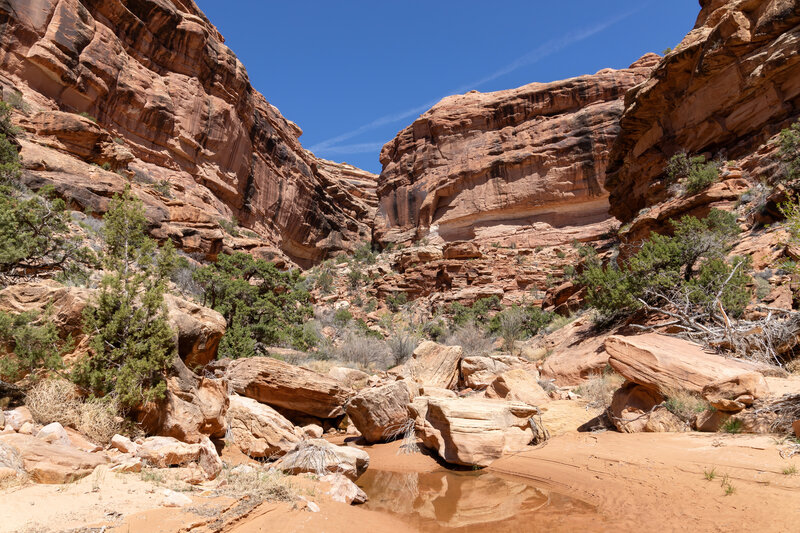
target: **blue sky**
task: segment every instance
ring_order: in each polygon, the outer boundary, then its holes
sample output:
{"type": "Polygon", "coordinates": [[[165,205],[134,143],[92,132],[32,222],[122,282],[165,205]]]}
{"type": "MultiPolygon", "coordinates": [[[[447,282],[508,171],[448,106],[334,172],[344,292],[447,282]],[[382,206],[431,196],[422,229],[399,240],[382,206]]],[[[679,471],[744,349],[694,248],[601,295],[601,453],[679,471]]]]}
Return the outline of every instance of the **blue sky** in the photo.
{"type": "Polygon", "coordinates": [[[442,97],[475,89],[483,92],[512,88],[536,81],[545,82],[595,72],[605,67],[624,68],[646,52],[661,52],[668,47],[674,47],[693,26],[699,9],[698,0],[617,0],[609,2],[563,0],[559,2],[487,0],[337,1],[196,0],[246,67],[254,87],[305,131],[300,141],[319,156],[337,161],[346,161],[369,171],[380,172],[379,154],[381,146],[442,97]]]}

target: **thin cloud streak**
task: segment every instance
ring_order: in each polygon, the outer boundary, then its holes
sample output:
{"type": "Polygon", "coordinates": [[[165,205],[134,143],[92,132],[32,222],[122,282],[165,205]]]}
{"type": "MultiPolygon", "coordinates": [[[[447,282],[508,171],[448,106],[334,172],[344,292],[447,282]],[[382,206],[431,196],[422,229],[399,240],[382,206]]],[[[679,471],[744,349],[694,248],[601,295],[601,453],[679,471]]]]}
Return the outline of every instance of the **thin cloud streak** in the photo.
{"type": "MultiPolygon", "coordinates": [[[[634,9],[621,13],[594,26],[569,33],[560,38],[551,40],[525,54],[502,68],[489,75],[469,83],[462,85],[448,94],[461,94],[506,75],[523,67],[531,65],[571,45],[584,40],[607,29],[638,12],[653,1],[648,1],[634,9]]],[[[376,145],[382,147],[384,143],[375,142],[336,146],[340,142],[357,136],[367,131],[408,118],[412,116],[417,116],[429,109],[447,95],[405,111],[377,118],[371,122],[353,130],[320,142],[308,148],[313,152],[318,152],[346,154],[365,153],[373,150],[376,145]]]]}

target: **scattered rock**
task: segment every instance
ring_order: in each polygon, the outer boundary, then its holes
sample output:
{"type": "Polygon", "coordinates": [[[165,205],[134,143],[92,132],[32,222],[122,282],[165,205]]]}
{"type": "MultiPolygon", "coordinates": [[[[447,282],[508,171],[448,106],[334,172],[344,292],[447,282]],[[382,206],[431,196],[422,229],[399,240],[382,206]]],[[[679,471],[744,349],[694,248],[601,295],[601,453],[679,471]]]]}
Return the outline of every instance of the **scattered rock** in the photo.
{"type": "Polygon", "coordinates": [[[365,503],[368,499],[367,494],[353,482],[342,474],[328,474],[319,478],[320,482],[329,484],[329,488],[325,493],[331,496],[334,501],[349,504],[360,504],[365,503]]]}
{"type": "Polygon", "coordinates": [[[628,380],[650,388],[664,392],[671,390],[685,390],[701,393],[704,387],[717,381],[730,379],[746,372],[754,372],[754,366],[744,361],[729,359],[705,351],[701,346],[678,338],[652,333],[635,336],[610,336],[605,343],[605,349],[610,354],[609,363],[619,373],[628,380]]]}
{"type": "Polygon", "coordinates": [[[486,397],[520,402],[535,406],[541,405],[549,402],[550,398],[538,382],[537,377],[526,370],[520,369],[510,370],[497,377],[486,390],[486,397]]]}
{"type": "Polygon", "coordinates": [[[406,381],[397,381],[380,387],[364,389],[350,399],[344,407],[349,418],[367,442],[373,443],[391,439],[402,433],[410,420],[408,405],[414,397],[406,381]]]}
{"type": "Polygon", "coordinates": [[[133,442],[127,437],[117,434],[112,437],[110,444],[112,447],[124,453],[129,454],[136,455],[138,450],[138,445],[133,442]]]}
{"type": "Polygon", "coordinates": [[[65,446],[71,446],[72,444],[69,436],[63,426],[59,422],[54,422],[45,426],[37,433],[36,437],[43,440],[48,443],[57,444],[65,446]]]}
{"type": "Polygon", "coordinates": [[[186,495],[169,489],[164,489],[162,492],[163,498],[162,505],[166,507],[183,507],[192,503],[192,499],[186,495]]]}
{"type": "Polygon", "coordinates": [[[755,400],[766,396],[770,390],[763,375],[757,372],[746,372],[733,377],[716,381],[705,386],[702,391],[702,395],[712,406],[721,411],[730,412],[738,412],[752,405],[755,400]]]}
{"type": "Polygon", "coordinates": [[[176,466],[185,465],[198,460],[200,455],[200,445],[181,442],[172,437],[153,436],[145,438],[136,452],[136,456],[140,458],[148,464],[155,467],[164,468],[172,466],[176,466]]]}
{"type": "Polygon", "coordinates": [[[124,457],[119,460],[112,466],[110,470],[117,473],[136,473],[141,472],[143,466],[142,464],[142,460],[136,457],[124,457]]]}
{"type": "Polygon", "coordinates": [[[307,437],[311,438],[318,439],[322,437],[324,432],[322,427],[318,425],[314,424],[310,424],[302,427],[303,434],[307,437]]]}
{"type": "Polygon", "coordinates": [[[334,418],[344,414],[343,407],[350,393],[349,389],[340,386],[338,382],[327,376],[268,357],[253,357],[240,359],[230,362],[227,369],[227,375],[236,393],[274,407],[279,407],[321,418],[334,418]]]}
{"type": "Polygon", "coordinates": [[[33,424],[33,418],[29,409],[25,405],[9,411],[5,412],[5,419],[6,425],[10,426],[15,431],[19,432],[20,430],[26,423],[33,424]]]}
{"type": "Polygon", "coordinates": [[[279,459],[272,466],[277,469],[289,474],[295,475],[303,473],[313,473],[318,475],[331,474],[341,474],[354,481],[369,467],[369,455],[363,450],[350,446],[338,446],[322,439],[312,439],[299,442],[295,448],[279,459]]]}
{"type": "Polygon", "coordinates": [[[107,463],[108,459],[105,454],[95,453],[88,453],[69,446],[49,443],[30,435],[16,434],[0,435],[0,449],[6,449],[0,452],[0,457],[18,457],[22,464],[25,472],[37,483],[59,484],[71,482],[89,475],[97,466],[107,463]]]}
{"type": "Polygon", "coordinates": [[[411,358],[406,364],[406,370],[411,378],[422,385],[451,389],[455,387],[458,381],[459,365],[462,355],[462,348],[458,346],[446,346],[430,341],[423,341],[414,351],[411,358]]]}
{"type": "MultiPolygon", "coordinates": [[[[284,417],[274,409],[253,399],[232,395],[230,399],[230,407],[227,414],[229,425],[233,440],[240,450],[251,457],[259,458],[282,455],[291,450],[301,440],[303,435],[284,417]]],[[[318,428],[320,435],[322,434],[322,428],[318,428]]]]}
{"type": "Polygon", "coordinates": [[[32,435],[35,429],[35,425],[31,422],[26,422],[19,428],[18,433],[28,435],[32,435]]]}
{"type": "Polygon", "coordinates": [[[473,399],[450,399],[418,397],[411,404],[410,409],[415,418],[417,433],[425,445],[436,452],[445,461],[452,464],[486,466],[504,454],[522,451],[530,444],[533,438],[533,432],[530,426],[530,418],[539,412],[535,407],[521,403],[477,398],[473,399]]]}

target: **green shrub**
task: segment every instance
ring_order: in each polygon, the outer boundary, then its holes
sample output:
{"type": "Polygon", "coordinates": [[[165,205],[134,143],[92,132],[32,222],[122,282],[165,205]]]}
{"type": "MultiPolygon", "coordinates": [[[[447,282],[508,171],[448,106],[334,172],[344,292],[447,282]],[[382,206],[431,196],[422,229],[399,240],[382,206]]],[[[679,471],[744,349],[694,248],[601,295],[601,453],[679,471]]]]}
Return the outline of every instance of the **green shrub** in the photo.
{"type": "Polygon", "coordinates": [[[695,194],[701,191],[719,179],[719,163],[714,161],[706,162],[705,156],[700,155],[689,158],[686,153],[682,152],[674,155],[670,160],[667,167],[667,173],[670,181],[682,180],[686,188],[687,194],[695,194]]]}
{"type": "Polygon", "coordinates": [[[796,122],[789,127],[780,132],[779,142],[780,144],[779,155],[784,165],[782,178],[784,181],[795,182],[800,176],[800,122],[796,122]]]}
{"type": "Polygon", "coordinates": [[[94,123],[98,123],[97,118],[87,112],[80,112],[79,115],[80,116],[88,119],[94,123]]]}
{"type": "Polygon", "coordinates": [[[468,307],[456,302],[451,305],[449,311],[452,323],[457,326],[463,326],[472,323],[476,323],[483,324],[488,322],[490,318],[490,312],[501,309],[499,297],[495,296],[485,298],[481,298],[468,307]]]}
{"type": "Polygon", "coordinates": [[[673,224],[675,236],[652,234],[649,240],[643,243],[637,253],[622,264],[615,262],[603,266],[595,256],[587,258],[587,266],[579,279],[587,288],[587,302],[605,315],[609,316],[638,309],[642,301],[661,304],[662,295],[679,293],[709,314],[718,312],[713,307],[718,293],[726,312],[738,315],[748,303],[750,295],[747,285],[750,279],[746,272],[751,266],[746,258],[727,258],[726,253],[739,230],[734,215],[714,208],[703,221],[687,215],[673,224]]]}
{"type": "Polygon", "coordinates": [[[159,251],[155,242],[146,235],[147,222],[142,202],[127,188],[122,194],[114,196],[104,217],[103,235],[105,242],[103,264],[106,274],[101,283],[100,294],[84,309],[84,330],[91,335],[90,354],[77,364],[73,374],[75,381],[97,395],[113,397],[125,409],[142,403],[162,399],[166,390],[165,376],[176,350],[164,300],[167,282],[176,265],[176,254],[169,240],[159,251]]]}
{"type": "Polygon", "coordinates": [[[52,370],[59,370],[64,368],[60,354],[72,348],[72,342],[70,338],[63,341],[58,337],[58,331],[49,311],[40,316],[34,312],[28,312],[14,315],[9,313],[0,312],[0,352],[6,352],[0,359],[0,376],[13,382],[17,381],[39,369],[52,370]]]}
{"type": "Polygon", "coordinates": [[[335,311],[333,318],[334,323],[341,328],[345,327],[353,318],[352,314],[347,308],[342,308],[335,311]]]}
{"type": "Polygon", "coordinates": [[[262,346],[274,346],[289,345],[302,350],[308,349],[315,342],[302,325],[312,317],[309,292],[303,288],[303,279],[298,270],[282,272],[273,264],[241,252],[230,254],[221,254],[216,263],[197,269],[193,278],[203,291],[203,304],[212,307],[225,317],[228,329],[220,344],[219,356],[236,358],[256,355],[262,346]]]}
{"type": "Polygon", "coordinates": [[[219,219],[218,223],[222,229],[230,235],[237,238],[240,237],[238,226],[238,221],[236,217],[232,216],[230,220],[223,219],[219,219]]]}
{"type": "Polygon", "coordinates": [[[407,303],[408,299],[406,292],[399,291],[386,296],[386,304],[390,311],[395,312],[399,311],[401,307],[407,303]]]}

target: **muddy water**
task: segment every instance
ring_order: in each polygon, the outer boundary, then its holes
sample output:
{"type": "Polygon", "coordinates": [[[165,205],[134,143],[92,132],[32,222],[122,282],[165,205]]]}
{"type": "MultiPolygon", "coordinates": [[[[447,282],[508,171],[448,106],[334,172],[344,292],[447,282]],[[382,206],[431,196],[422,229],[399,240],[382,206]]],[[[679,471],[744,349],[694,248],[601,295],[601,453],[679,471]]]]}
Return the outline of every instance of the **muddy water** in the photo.
{"type": "Polygon", "coordinates": [[[357,482],[369,497],[366,508],[391,514],[399,517],[421,532],[468,532],[495,533],[554,530],[563,531],[568,523],[572,525],[595,523],[596,511],[592,506],[582,501],[538,488],[518,479],[485,472],[461,472],[442,469],[427,473],[382,471],[369,469],[357,482]]]}

